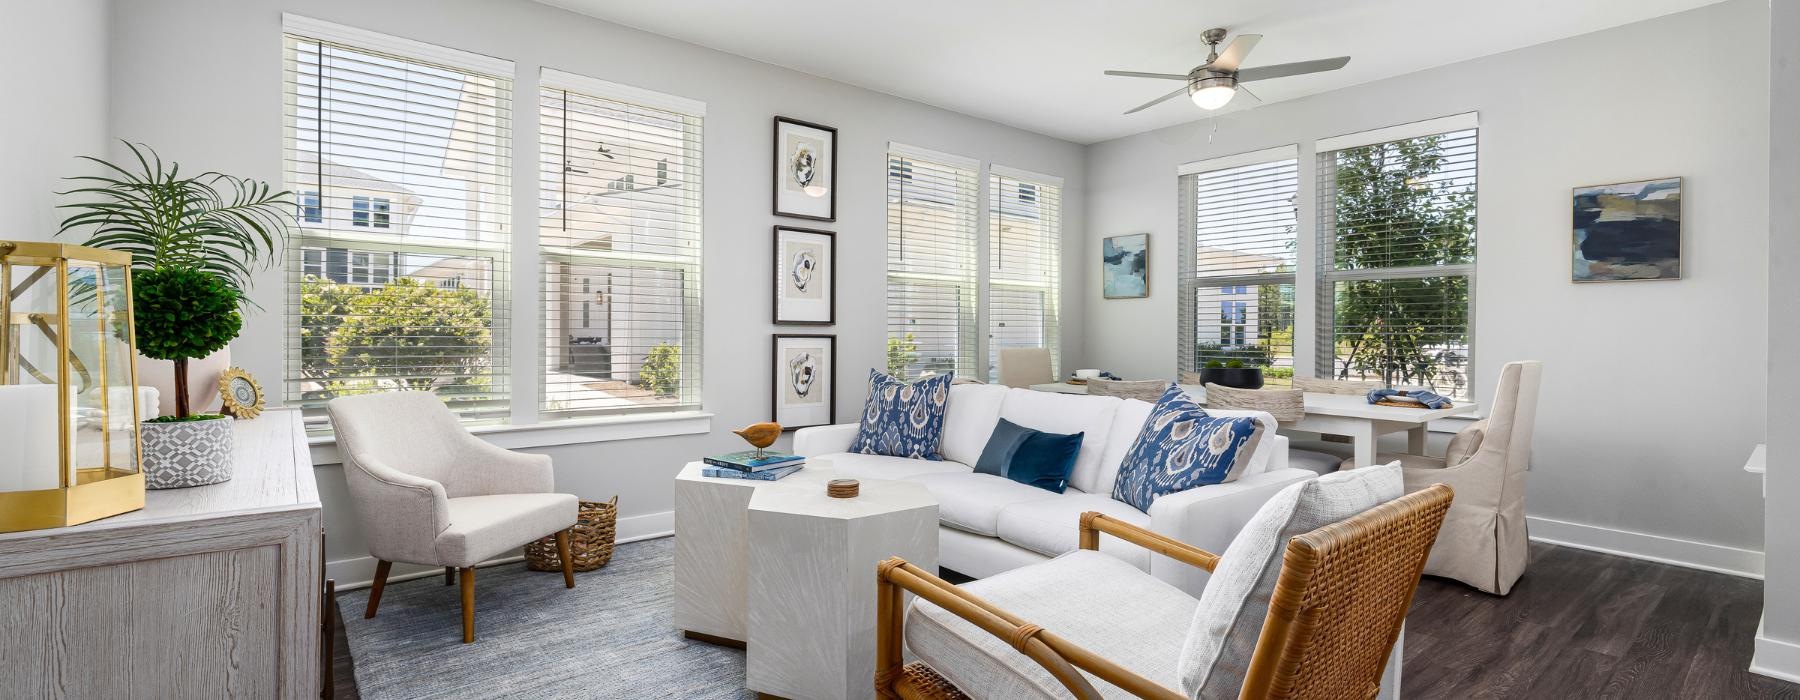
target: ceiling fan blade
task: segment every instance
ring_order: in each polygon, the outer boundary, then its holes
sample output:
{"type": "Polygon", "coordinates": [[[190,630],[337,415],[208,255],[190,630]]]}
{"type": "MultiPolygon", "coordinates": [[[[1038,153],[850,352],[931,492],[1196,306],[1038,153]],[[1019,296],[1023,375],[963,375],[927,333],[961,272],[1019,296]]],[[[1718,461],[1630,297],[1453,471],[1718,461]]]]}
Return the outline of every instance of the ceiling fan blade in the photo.
{"type": "Polygon", "coordinates": [[[1104,74],[1110,76],[1130,77],[1179,80],[1185,81],[1189,80],[1189,76],[1180,74],[1157,73],[1113,70],[1105,70],[1104,74]]]}
{"type": "Polygon", "coordinates": [[[1240,84],[1235,86],[1235,93],[1232,100],[1227,105],[1233,107],[1245,108],[1254,107],[1262,102],[1259,97],[1240,84]]]}
{"type": "Polygon", "coordinates": [[[1189,89],[1185,86],[1172,92],[1157,98],[1137,107],[1123,113],[1128,115],[1148,108],[1178,96],[1185,95],[1189,89]]]}
{"type": "Polygon", "coordinates": [[[1254,34],[1241,34],[1236,37],[1215,60],[1208,64],[1207,68],[1214,70],[1229,72],[1238,70],[1244,59],[1260,40],[1262,35],[1254,34]]]}
{"type": "Polygon", "coordinates": [[[1321,72],[1340,69],[1350,61],[1350,57],[1340,57],[1248,68],[1239,71],[1237,77],[1238,83],[1321,72]]]}

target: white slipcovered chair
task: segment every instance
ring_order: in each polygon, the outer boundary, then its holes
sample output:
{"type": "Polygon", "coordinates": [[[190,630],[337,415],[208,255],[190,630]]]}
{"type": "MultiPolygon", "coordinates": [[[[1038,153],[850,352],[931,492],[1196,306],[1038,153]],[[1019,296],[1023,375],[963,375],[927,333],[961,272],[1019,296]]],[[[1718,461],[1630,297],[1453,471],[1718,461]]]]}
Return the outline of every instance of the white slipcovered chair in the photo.
{"type": "Polygon", "coordinates": [[[1433,539],[1452,500],[1451,489],[1440,486],[1404,496],[1399,466],[1384,465],[1331,474],[1287,487],[1265,504],[1220,556],[1093,511],[1081,516],[1081,550],[956,587],[896,557],[878,564],[876,691],[882,697],[943,699],[1100,698],[1375,698],[1433,539]],[[1213,574],[1198,599],[1096,549],[1101,536],[1120,537],[1213,574]],[[902,646],[919,660],[905,665],[902,646]],[[903,590],[917,595],[907,610],[903,590]]]}
{"type": "MultiPolygon", "coordinates": [[[[1427,574],[1456,579],[1483,591],[1506,596],[1522,574],[1527,560],[1527,529],[1523,504],[1542,365],[1540,361],[1521,361],[1504,364],[1489,417],[1466,426],[1451,439],[1444,458],[1386,453],[1378,455],[1378,462],[1399,461],[1404,468],[1405,487],[1412,492],[1440,482],[1454,488],[1456,497],[1425,570],[1427,574]]],[[[1344,469],[1352,468],[1351,460],[1345,460],[1344,469]]]]}
{"type": "Polygon", "coordinates": [[[575,586],[567,530],[577,523],[578,500],[574,495],[553,493],[552,462],[548,456],[515,453],[492,445],[468,433],[438,397],[430,392],[407,391],[336,398],[327,404],[353,505],[371,556],[378,560],[365,617],[374,617],[393,561],[445,567],[447,586],[453,572],[460,575],[464,642],[473,642],[475,565],[548,535],[556,534],[566,587],[575,586]]]}

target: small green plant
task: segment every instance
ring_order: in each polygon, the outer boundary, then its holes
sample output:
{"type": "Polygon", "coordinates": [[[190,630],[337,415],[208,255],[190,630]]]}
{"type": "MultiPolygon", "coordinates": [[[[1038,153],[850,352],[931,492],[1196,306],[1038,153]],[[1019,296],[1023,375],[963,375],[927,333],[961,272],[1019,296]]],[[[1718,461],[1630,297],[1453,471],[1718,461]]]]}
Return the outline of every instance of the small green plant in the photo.
{"type": "Polygon", "coordinates": [[[1228,361],[1225,365],[1225,367],[1231,369],[1241,369],[1245,367],[1245,364],[1242,360],[1235,359],[1228,361]]]}
{"type": "Polygon", "coordinates": [[[640,380],[643,386],[657,396],[673,396],[679,387],[681,355],[679,346],[667,343],[659,343],[651,348],[640,369],[640,380]]]}
{"type": "Polygon", "coordinates": [[[918,360],[918,347],[915,335],[909,332],[900,337],[891,337],[887,338],[886,363],[887,372],[890,376],[899,377],[905,377],[906,368],[918,360]]]}
{"type": "Polygon", "coordinates": [[[1209,360],[1204,364],[1204,368],[1211,369],[1220,369],[1225,367],[1224,363],[1218,360],[1209,360]]]}
{"type": "Polygon", "coordinates": [[[146,420],[143,422],[160,424],[169,423],[179,423],[194,422],[223,419],[225,417],[221,414],[194,414],[187,416],[163,416],[146,420]]]}
{"type": "Polygon", "coordinates": [[[196,269],[170,267],[141,272],[135,276],[132,287],[137,350],[148,358],[173,361],[177,419],[190,417],[188,382],[188,360],[206,357],[226,346],[242,330],[243,320],[238,310],[239,295],[224,279],[212,273],[196,269]]]}

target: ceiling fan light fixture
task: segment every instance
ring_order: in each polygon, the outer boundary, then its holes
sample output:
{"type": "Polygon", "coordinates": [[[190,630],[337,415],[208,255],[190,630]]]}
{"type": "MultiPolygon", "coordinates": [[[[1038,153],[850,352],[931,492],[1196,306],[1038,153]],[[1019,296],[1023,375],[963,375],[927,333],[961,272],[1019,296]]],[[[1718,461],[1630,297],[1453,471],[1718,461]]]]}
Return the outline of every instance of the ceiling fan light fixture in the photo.
{"type": "Polygon", "coordinates": [[[1202,109],[1211,111],[1222,108],[1232,100],[1236,93],[1235,87],[1230,85],[1212,85],[1199,88],[1191,93],[1190,97],[1194,104],[1202,109]]]}

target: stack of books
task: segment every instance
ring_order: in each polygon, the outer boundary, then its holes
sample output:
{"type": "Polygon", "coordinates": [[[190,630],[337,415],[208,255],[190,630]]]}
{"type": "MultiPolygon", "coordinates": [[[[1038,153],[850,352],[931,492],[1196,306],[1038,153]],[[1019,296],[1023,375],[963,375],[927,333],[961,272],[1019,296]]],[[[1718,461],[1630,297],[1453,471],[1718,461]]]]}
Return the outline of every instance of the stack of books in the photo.
{"type": "Polygon", "coordinates": [[[771,481],[783,478],[804,468],[805,458],[797,455],[767,451],[759,458],[753,449],[704,458],[703,477],[732,478],[771,481]]]}

